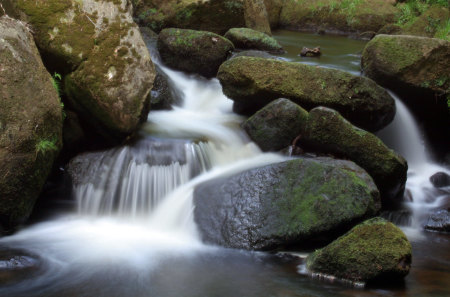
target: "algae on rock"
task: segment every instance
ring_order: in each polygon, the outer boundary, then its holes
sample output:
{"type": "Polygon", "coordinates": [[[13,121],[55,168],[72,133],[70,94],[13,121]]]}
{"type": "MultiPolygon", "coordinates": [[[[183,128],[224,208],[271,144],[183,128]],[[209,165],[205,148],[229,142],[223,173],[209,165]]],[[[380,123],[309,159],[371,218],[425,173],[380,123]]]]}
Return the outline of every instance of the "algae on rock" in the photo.
{"type": "Polygon", "coordinates": [[[43,64],[31,34],[22,22],[3,16],[0,20],[0,90],[0,229],[10,229],[23,222],[27,219],[44,184],[62,145],[62,113],[58,94],[52,83],[52,78],[45,68],[43,64]]]}
{"type": "Polygon", "coordinates": [[[224,94],[250,111],[249,113],[254,113],[268,103],[279,98],[286,98],[298,104],[303,108],[309,110],[317,106],[326,106],[337,110],[347,119],[358,126],[371,131],[377,131],[391,122],[395,113],[395,104],[393,98],[382,88],[370,79],[350,74],[339,70],[322,68],[303,64],[269,59],[246,57],[236,57],[225,62],[219,67],[218,77],[222,85],[224,94]]]}
{"type": "Polygon", "coordinates": [[[356,226],[346,234],[340,237],[324,248],[316,251],[308,256],[307,261],[307,269],[313,273],[319,273],[337,277],[343,279],[360,282],[366,282],[387,279],[391,282],[404,277],[408,274],[411,266],[412,250],[411,245],[404,233],[397,227],[393,224],[381,218],[373,218],[362,223],[356,226]]]}

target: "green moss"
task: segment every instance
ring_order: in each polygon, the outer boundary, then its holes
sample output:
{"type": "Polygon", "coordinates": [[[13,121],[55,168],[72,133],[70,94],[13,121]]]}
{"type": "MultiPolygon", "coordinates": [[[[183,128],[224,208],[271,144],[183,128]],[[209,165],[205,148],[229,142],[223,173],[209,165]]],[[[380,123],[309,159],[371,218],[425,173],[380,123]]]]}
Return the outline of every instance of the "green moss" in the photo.
{"type": "Polygon", "coordinates": [[[361,175],[346,169],[339,168],[318,162],[308,162],[301,160],[291,161],[281,174],[283,178],[274,188],[274,196],[281,194],[281,198],[274,199],[275,207],[280,210],[280,218],[282,222],[277,234],[283,234],[297,230],[306,236],[325,230],[329,230],[352,220],[356,217],[361,217],[373,215],[378,211],[379,205],[376,201],[378,198],[373,189],[361,175]],[[339,218],[339,223],[336,223],[336,218],[339,218]]]}
{"type": "Polygon", "coordinates": [[[358,281],[368,281],[378,278],[387,277],[393,279],[396,277],[403,277],[409,272],[411,261],[411,245],[403,232],[394,225],[380,218],[374,218],[356,226],[346,234],[336,240],[326,247],[311,254],[307,259],[307,266],[309,270],[336,276],[336,277],[358,281]]]}

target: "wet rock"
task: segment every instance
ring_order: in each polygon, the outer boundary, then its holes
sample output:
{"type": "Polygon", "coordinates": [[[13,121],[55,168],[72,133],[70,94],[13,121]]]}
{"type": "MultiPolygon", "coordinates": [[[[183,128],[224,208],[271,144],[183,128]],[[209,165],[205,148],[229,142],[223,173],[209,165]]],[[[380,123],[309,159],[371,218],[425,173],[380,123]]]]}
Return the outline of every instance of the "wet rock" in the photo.
{"type": "Polygon", "coordinates": [[[223,63],[234,48],[233,44],[225,38],[219,35],[209,32],[183,29],[169,28],[161,31],[158,38],[158,50],[163,61],[167,66],[190,73],[198,73],[208,78],[215,77],[219,66],[223,63]]]}
{"type": "Polygon", "coordinates": [[[156,65],[157,72],[151,93],[150,94],[151,98],[150,102],[152,110],[171,110],[173,105],[179,105],[181,102],[181,98],[173,91],[170,86],[169,77],[161,70],[156,65]]]}
{"type": "Polygon", "coordinates": [[[272,37],[266,34],[252,29],[246,28],[231,28],[224,36],[232,42],[236,48],[245,49],[253,49],[266,51],[272,53],[284,53],[284,50],[280,44],[272,37]]]}
{"type": "Polygon", "coordinates": [[[62,112],[58,93],[52,82],[52,78],[45,68],[43,64],[31,34],[22,22],[3,16],[0,20],[0,229],[10,229],[23,222],[28,218],[49,174],[62,145],[62,112]]]}
{"type": "Polygon", "coordinates": [[[429,179],[432,184],[437,188],[447,187],[450,186],[450,175],[444,172],[437,172],[437,173],[431,176],[430,179],[429,179]]]}
{"type": "Polygon", "coordinates": [[[301,51],[300,56],[305,57],[317,57],[321,55],[321,52],[320,47],[312,48],[303,47],[301,51]]]}
{"type": "Polygon", "coordinates": [[[307,123],[304,127],[300,142],[304,146],[316,152],[328,153],[351,160],[363,168],[371,175],[380,191],[381,197],[384,203],[388,203],[401,197],[403,193],[407,176],[407,163],[405,159],[389,148],[377,137],[371,133],[358,128],[354,126],[346,120],[336,111],[325,107],[317,107],[310,111],[307,123]]]}
{"type": "Polygon", "coordinates": [[[448,210],[442,209],[443,210],[439,210],[434,213],[430,215],[427,222],[424,227],[427,230],[429,230],[441,232],[450,232],[450,214],[448,210]]]}
{"type": "Polygon", "coordinates": [[[33,256],[24,253],[20,251],[12,250],[0,250],[0,282],[4,285],[17,282],[37,272],[41,264],[40,260],[33,256]]]}
{"type": "Polygon", "coordinates": [[[409,272],[411,265],[411,258],[412,248],[410,243],[403,232],[393,224],[381,218],[373,218],[362,223],[356,226],[347,233],[331,243],[327,246],[309,255],[307,259],[307,269],[314,274],[322,274],[331,275],[343,279],[360,282],[365,282],[386,279],[392,282],[404,278],[409,272]]]}
{"type": "Polygon", "coordinates": [[[48,68],[65,75],[65,93],[72,109],[76,110],[80,118],[105,139],[113,143],[119,142],[134,132],[147,115],[149,106],[148,95],[152,87],[155,71],[147,49],[137,26],[133,21],[131,12],[132,6],[129,0],[110,1],[106,0],[86,0],[82,1],[70,0],[64,1],[51,0],[47,1],[17,1],[16,7],[21,13],[22,19],[32,25],[37,45],[44,57],[44,62],[48,68]]]}
{"type": "Polygon", "coordinates": [[[272,102],[256,113],[242,124],[243,128],[254,142],[264,151],[278,151],[292,144],[292,142],[302,131],[302,127],[304,126],[308,116],[308,112],[303,109],[298,105],[287,99],[282,98],[272,102]]]}
{"type": "Polygon", "coordinates": [[[269,20],[265,5],[264,0],[244,0],[244,15],[245,23],[246,27],[266,34],[271,35],[271,31],[270,27],[269,20]]]}
{"type": "Polygon", "coordinates": [[[325,158],[316,159],[297,159],[253,169],[228,177],[221,177],[201,184],[194,190],[194,218],[204,242],[235,248],[262,250],[281,248],[294,244],[301,244],[303,240],[332,237],[346,229],[348,225],[375,215],[380,209],[379,193],[369,176],[359,167],[352,162],[325,158]]]}
{"type": "Polygon", "coordinates": [[[395,104],[393,99],[386,91],[371,80],[366,78],[352,75],[342,71],[277,60],[248,57],[238,57],[224,62],[219,69],[218,76],[225,94],[239,105],[239,109],[248,112],[255,112],[270,102],[279,98],[285,98],[289,99],[303,108],[309,110],[317,106],[325,106],[336,109],[346,118],[356,125],[370,131],[378,130],[391,122],[395,113],[395,104]]]}

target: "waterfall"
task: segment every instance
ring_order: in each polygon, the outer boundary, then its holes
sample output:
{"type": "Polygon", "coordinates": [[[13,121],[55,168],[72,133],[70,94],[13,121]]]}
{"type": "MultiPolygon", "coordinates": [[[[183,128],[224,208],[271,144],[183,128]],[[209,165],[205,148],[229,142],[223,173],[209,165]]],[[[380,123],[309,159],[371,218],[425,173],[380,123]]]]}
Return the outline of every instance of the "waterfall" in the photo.
{"type": "MultiPolygon", "coordinates": [[[[448,197],[448,194],[441,192],[432,185],[429,179],[432,175],[438,172],[443,172],[450,174],[448,169],[437,164],[433,161],[432,152],[426,150],[426,146],[425,139],[415,119],[404,103],[392,92],[388,92],[395,100],[397,112],[392,123],[382,130],[377,133],[386,145],[400,153],[408,161],[408,175],[406,184],[405,199],[405,206],[410,211],[410,216],[406,223],[414,230],[418,231],[422,230],[424,224],[431,210],[438,208],[443,205],[448,197]]],[[[397,223],[401,225],[405,224],[404,218],[392,218],[397,223]]]]}

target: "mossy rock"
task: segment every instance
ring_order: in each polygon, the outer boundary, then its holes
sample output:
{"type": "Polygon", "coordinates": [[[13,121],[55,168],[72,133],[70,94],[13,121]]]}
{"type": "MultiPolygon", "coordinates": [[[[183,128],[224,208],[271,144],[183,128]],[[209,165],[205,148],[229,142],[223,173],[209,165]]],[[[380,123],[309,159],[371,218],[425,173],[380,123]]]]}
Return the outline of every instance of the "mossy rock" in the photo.
{"type": "Polygon", "coordinates": [[[23,222],[28,218],[47,178],[62,145],[62,112],[58,93],[52,82],[52,78],[45,68],[42,62],[32,36],[23,23],[4,16],[0,18],[0,63],[2,71],[0,73],[0,229],[10,229],[23,222]]]}
{"type": "Polygon", "coordinates": [[[450,41],[432,38],[401,35],[378,35],[368,43],[363,51],[362,58],[362,67],[365,74],[381,85],[395,92],[408,106],[414,112],[416,119],[424,124],[424,129],[429,141],[438,149],[438,154],[445,155],[450,147],[450,110],[449,106],[450,90],[450,69],[448,65],[450,60],[450,41]]]}
{"type": "Polygon", "coordinates": [[[202,238],[206,242],[228,247],[256,250],[267,250],[287,247],[294,244],[301,244],[306,240],[313,240],[333,237],[347,229],[351,225],[366,218],[374,216],[380,209],[379,192],[368,174],[352,162],[326,158],[308,159],[304,158],[287,161],[253,169],[228,177],[222,177],[200,184],[194,191],[194,218],[202,238]]]}
{"type": "Polygon", "coordinates": [[[19,0],[16,5],[24,20],[30,23],[35,33],[36,42],[43,55],[47,67],[67,75],[65,79],[65,91],[71,107],[75,109],[82,120],[90,124],[103,138],[112,142],[119,142],[136,131],[139,125],[147,116],[149,104],[149,93],[151,89],[155,73],[149,54],[138,28],[132,18],[130,1],[126,0],[82,0],[51,0],[45,1],[19,0]]]}
{"type": "Polygon", "coordinates": [[[243,128],[254,142],[264,151],[278,151],[292,144],[292,142],[296,137],[300,135],[308,117],[308,112],[288,99],[281,98],[270,103],[256,113],[242,124],[243,128]]]}
{"type": "Polygon", "coordinates": [[[244,13],[245,25],[246,27],[266,34],[271,35],[271,31],[268,14],[266,8],[264,0],[243,0],[244,4],[244,13]]]}
{"type": "Polygon", "coordinates": [[[233,44],[227,39],[221,36],[211,32],[172,28],[161,30],[158,39],[157,47],[162,60],[167,66],[190,73],[198,73],[208,78],[215,77],[219,66],[223,63],[234,48],[233,44]]]}
{"type": "Polygon", "coordinates": [[[252,49],[265,51],[276,54],[277,53],[284,53],[283,47],[272,37],[264,33],[248,28],[232,28],[223,36],[228,39],[233,43],[236,48],[243,49],[252,49]]]}
{"type": "Polygon", "coordinates": [[[356,226],[347,233],[322,249],[316,251],[308,256],[307,261],[307,268],[310,272],[331,275],[343,279],[360,282],[366,282],[384,280],[389,280],[390,283],[401,280],[408,274],[411,266],[412,248],[410,243],[404,233],[397,227],[393,224],[381,218],[373,218],[362,223],[356,226]]]}
{"type": "Polygon", "coordinates": [[[399,10],[390,1],[380,0],[364,0],[346,1],[324,0],[319,1],[311,0],[289,0],[284,2],[279,19],[280,26],[299,30],[314,31],[322,30],[326,32],[333,33],[359,34],[367,32],[376,32],[386,24],[395,22],[395,17],[399,10]]]}
{"type": "Polygon", "coordinates": [[[378,35],[368,43],[364,49],[362,57],[362,67],[365,74],[376,81],[380,84],[389,88],[396,92],[405,93],[404,88],[409,89],[409,93],[428,91],[437,95],[450,93],[450,69],[447,64],[450,59],[450,42],[438,39],[422,37],[401,35],[378,35]]]}
{"type": "Polygon", "coordinates": [[[340,157],[351,160],[366,170],[374,180],[380,192],[382,201],[388,204],[396,200],[396,198],[401,198],[404,191],[407,175],[407,163],[405,159],[389,148],[377,137],[371,133],[356,127],[342,117],[337,111],[323,107],[319,107],[311,110],[306,125],[303,126],[303,130],[300,141],[303,146],[317,152],[328,153],[340,157]]]}
{"type": "Polygon", "coordinates": [[[242,105],[250,112],[255,112],[268,103],[279,98],[287,98],[308,110],[318,106],[326,106],[337,110],[346,118],[356,125],[371,131],[380,129],[392,121],[395,113],[395,104],[393,98],[382,88],[370,79],[353,75],[339,70],[316,67],[297,63],[268,59],[248,57],[237,57],[224,62],[219,69],[218,77],[222,85],[224,94],[234,101],[242,105]]]}
{"type": "Polygon", "coordinates": [[[135,8],[134,16],[141,25],[150,27],[154,31],[159,32],[163,29],[172,27],[213,32],[219,34],[224,34],[229,28],[245,26],[243,0],[213,0],[205,1],[183,0],[139,0],[135,8]]]}

